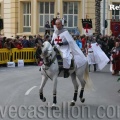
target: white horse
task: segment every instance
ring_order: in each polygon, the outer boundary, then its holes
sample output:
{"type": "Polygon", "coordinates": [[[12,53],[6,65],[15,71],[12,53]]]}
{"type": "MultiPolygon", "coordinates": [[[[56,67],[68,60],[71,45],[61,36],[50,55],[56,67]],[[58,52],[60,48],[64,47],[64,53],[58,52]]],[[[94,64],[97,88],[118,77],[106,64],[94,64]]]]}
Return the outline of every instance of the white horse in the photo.
{"type": "MultiPolygon", "coordinates": [[[[40,98],[44,103],[46,100],[46,99],[43,94],[43,89],[49,77],[52,81],[53,79],[53,103],[52,108],[56,108],[57,99],[56,95],[57,91],[57,77],[61,76],[59,74],[59,69],[58,62],[56,57],[56,53],[53,48],[51,44],[50,43],[46,41],[47,42],[44,42],[41,49],[42,49],[42,53],[41,55],[43,58],[44,64],[41,68],[42,81],[40,87],[39,92],[40,98]]],[[[79,85],[76,79],[78,78],[79,82],[80,80],[81,86],[81,90],[79,96],[82,103],[85,102],[85,98],[83,98],[84,89],[86,84],[89,79],[89,75],[88,64],[87,61],[83,66],[77,69],[75,66],[75,69],[71,71],[70,75],[72,79],[72,82],[74,86],[74,93],[73,100],[72,100],[70,105],[73,106],[74,106],[76,101],[77,101],[77,97],[78,93],[79,85]]]]}

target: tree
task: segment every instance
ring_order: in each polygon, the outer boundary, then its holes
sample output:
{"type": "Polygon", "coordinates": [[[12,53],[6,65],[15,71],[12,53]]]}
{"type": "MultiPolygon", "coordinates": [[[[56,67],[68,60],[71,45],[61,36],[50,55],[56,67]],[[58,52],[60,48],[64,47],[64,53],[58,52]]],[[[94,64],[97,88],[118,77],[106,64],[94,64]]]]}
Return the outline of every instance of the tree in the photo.
{"type": "Polygon", "coordinates": [[[100,34],[101,29],[99,28],[101,28],[100,23],[101,17],[100,14],[101,16],[100,10],[101,12],[101,3],[100,5],[101,0],[95,0],[95,32],[96,34],[100,34]]]}

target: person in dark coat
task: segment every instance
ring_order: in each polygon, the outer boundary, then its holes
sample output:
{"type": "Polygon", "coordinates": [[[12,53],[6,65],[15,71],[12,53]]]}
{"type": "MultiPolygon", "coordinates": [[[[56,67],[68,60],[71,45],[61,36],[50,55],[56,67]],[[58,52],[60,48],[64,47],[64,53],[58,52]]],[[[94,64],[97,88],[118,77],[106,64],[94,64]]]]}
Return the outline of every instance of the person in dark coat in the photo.
{"type": "Polygon", "coordinates": [[[38,34],[35,41],[35,44],[40,43],[38,44],[43,44],[43,40],[42,37],[38,34]]]}
{"type": "Polygon", "coordinates": [[[26,38],[26,36],[23,36],[23,38],[22,42],[23,48],[29,48],[29,42],[26,38]]]}
{"type": "Polygon", "coordinates": [[[114,73],[111,75],[119,75],[120,67],[120,43],[118,42],[116,42],[115,45],[115,47],[112,51],[112,56],[113,60],[112,61],[114,73]]]}
{"type": "Polygon", "coordinates": [[[50,29],[49,21],[47,21],[45,25],[45,35],[48,34],[50,35],[50,32],[49,27],[50,29]]]}

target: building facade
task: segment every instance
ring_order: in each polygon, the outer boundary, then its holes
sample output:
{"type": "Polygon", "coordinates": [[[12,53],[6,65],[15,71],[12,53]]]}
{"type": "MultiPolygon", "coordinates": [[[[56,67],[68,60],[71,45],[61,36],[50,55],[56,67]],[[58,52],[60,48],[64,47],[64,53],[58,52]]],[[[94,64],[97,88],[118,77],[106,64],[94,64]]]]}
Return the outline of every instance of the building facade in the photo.
{"type": "MultiPolygon", "coordinates": [[[[44,33],[44,26],[46,22],[47,21],[51,22],[52,18],[56,17],[58,12],[60,13],[60,18],[64,17],[67,21],[66,28],[74,28],[78,27],[79,30],[82,35],[83,33],[81,19],[87,18],[92,19],[93,25],[93,33],[95,29],[95,0],[0,0],[0,17],[3,18],[4,28],[1,32],[4,36],[8,36],[23,35],[34,35],[40,33],[42,36],[44,33]]],[[[108,22],[108,27],[106,30],[106,34],[111,34],[110,27],[110,21],[112,18],[116,19],[120,19],[120,11],[110,11],[109,9],[109,5],[112,4],[120,4],[120,0],[106,0],[106,15],[105,15],[108,22]]],[[[103,17],[103,4],[101,1],[101,31],[103,27],[102,15],[103,17]]]]}

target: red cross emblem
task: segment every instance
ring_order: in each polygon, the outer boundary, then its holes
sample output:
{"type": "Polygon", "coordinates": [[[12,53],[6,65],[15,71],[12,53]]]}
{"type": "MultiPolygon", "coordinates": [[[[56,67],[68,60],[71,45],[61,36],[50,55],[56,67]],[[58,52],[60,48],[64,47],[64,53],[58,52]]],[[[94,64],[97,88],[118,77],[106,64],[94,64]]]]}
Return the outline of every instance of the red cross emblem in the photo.
{"type": "Polygon", "coordinates": [[[86,28],[84,29],[86,29],[86,33],[88,33],[88,24],[86,24],[86,28]]]}
{"type": "Polygon", "coordinates": [[[57,39],[54,40],[58,43],[61,43],[62,42],[62,38],[61,40],[59,35],[57,39]]]}
{"type": "Polygon", "coordinates": [[[85,24],[87,25],[83,28],[87,31],[85,32],[88,33],[88,30],[92,28],[89,27],[89,24],[85,24]]]}

